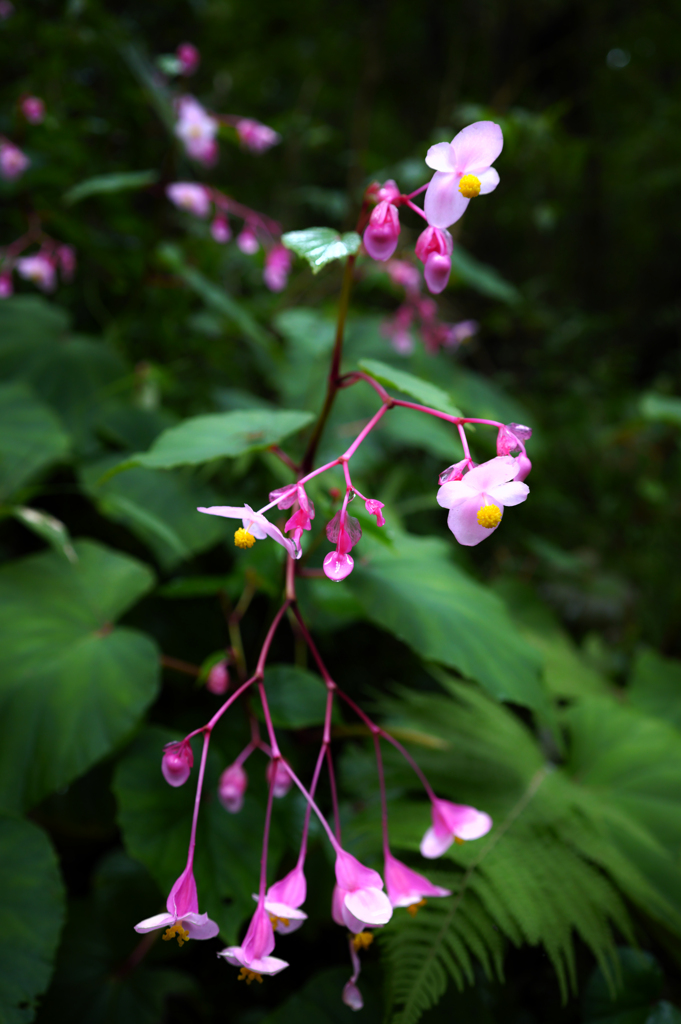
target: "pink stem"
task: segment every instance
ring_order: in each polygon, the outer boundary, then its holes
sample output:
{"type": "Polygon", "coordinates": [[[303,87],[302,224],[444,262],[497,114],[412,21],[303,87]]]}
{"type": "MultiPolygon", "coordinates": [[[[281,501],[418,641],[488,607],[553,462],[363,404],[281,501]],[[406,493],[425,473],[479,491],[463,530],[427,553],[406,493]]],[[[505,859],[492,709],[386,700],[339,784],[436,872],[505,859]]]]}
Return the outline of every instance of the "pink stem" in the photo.
{"type": "Polygon", "coordinates": [[[361,380],[369,384],[379,395],[386,404],[390,404],[393,400],[385,388],[376,380],[367,374],[360,371],[354,371],[341,378],[340,385],[342,387],[350,386],[355,383],[361,380]]]}
{"type": "Polygon", "coordinates": [[[267,885],[267,865],[270,825],[273,803],[274,781],[274,774],[273,772],[269,788],[265,822],[263,837],[258,905],[261,906],[264,902],[267,885]]]}
{"type": "Polygon", "coordinates": [[[193,862],[200,803],[205,772],[206,763],[210,740],[210,732],[205,732],[203,738],[203,745],[194,806],[187,861],[187,867],[191,869],[193,862]]]}
{"type": "Polygon", "coordinates": [[[338,798],[335,775],[331,750],[329,745],[326,750],[333,812],[334,818],[335,832],[339,844],[341,840],[341,829],[338,798]]]}
{"type": "Polygon", "coordinates": [[[390,407],[385,403],[374,415],[360,433],[352,444],[340,458],[343,461],[350,459],[362,442],[380,420],[390,407]]]}
{"type": "MultiPolygon", "coordinates": [[[[309,826],[311,814],[311,807],[308,802],[306,809],[302,833],[300,851],[297,865],[301,868],[304,863],[306,855],[309,826]]],[[[320,749],[311,784],[310,790],[310,794],[314,796],[319,777],[327,748],[326,742],[323,742],[320,749]]]]}
{"type": "Polygon", "coordinates": [[[467,461],[471,461],[470,452],[466,436],[464,427],[460,422],[457,426],[465,457],[467,461]]]}
{"type": "Polygon", "coordinates": [[[423,210],[416,205],[408,199],[405,204],[407,206],[412,210],[418,214],[425,220],[427,221],[427,218],[423,210]]]}
{"type": "Polygon", "coordinates": [[[334,690],[336,689],[336,685],[320,656],[315,644],[307,628],[297,605],[293,605],[293,611],[300,626],[301,632],[316,663],[327,687],[334,690]]]}
{"type": "Polygon", "coordinates": [[[374,742],[381,800],[381,813],[384,857],[388,858],[389,854],[388,816],[386,792],[383,763],[380,748],[380,738],[378,733],[374,733],[373,738],[374,742]]]}
{"type": "Polygon", "coordinates": [[[256,748],[256,744],[250,741],[249,743],[238,756],[233,763],[233,766],[242,766],[254,751],[256,748]]]}
{"type": "Polygon", "coordinates": [[[408,195],[407,195],[400,198],[407,199],[412,199],[414,198],[423,192],[428,188],[429,183],[426,183],[408,195]]]}
{"type": "Polygon", "coordinates": [[[260,697],[268,733],[272,750],[272,758],[276,760],[281,758],[281,757],[271,717],[265,691],[264,685],[261,680],[258,685],[260,697]]]}
{"type": "Polygon", "coordinates": [[[340,457],[312,471],[298,481],[298,485],[303,485],[311,479],[342,463],[340,457]]]}

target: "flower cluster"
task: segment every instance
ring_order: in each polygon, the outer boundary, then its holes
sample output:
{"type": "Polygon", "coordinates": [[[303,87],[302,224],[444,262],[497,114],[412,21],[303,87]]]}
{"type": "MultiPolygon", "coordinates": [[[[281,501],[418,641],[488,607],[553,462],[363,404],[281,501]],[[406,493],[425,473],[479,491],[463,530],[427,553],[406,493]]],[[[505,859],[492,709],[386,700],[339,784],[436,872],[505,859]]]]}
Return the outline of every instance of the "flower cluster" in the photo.
{"type": "Polygon", "coordinates": [[[400,233],[399,208],[405,206],[419,214],[428,225],[418,238],[415,249],[416,256],[424,264],[424,276],[430,293],[439,294],[446,286],[450,277],[453,240],[448,229],[462,217],[471,199],[493,191],[499,183],[499,175],[492,165],[501,152],[503,145],[502,129],[492,121],[480,121],[468,126],[458,133],[450,143],[442,142],[430,147],[426,156],[426,164],[436,172],[430,182],[408,195],[402,194],[394,181],[390,180],[381,185],[376,183],[367,190],[367,200],[375,203],[363,235],[364,247],[369,256],[378,261],[388,261],[396,250],[400,233]],[[424,210],[420,209],[412,200],[425,190],[424,210]]]}
{"type": "Polygon", "coordinates": [[[43,232],[38,221],[35,217],[30,228],[25,234],[0,251],[0,300],[10,297],[14,291],[13,275],[14,271],[23,279],[31,282],[43,292],[50,293],[56,289],[58,271],[64,283],[71,283],[76,269],[76,253],[72,246],[58,242],[43,232]],[[36,242],[39,246],[38,251],[30,255],[19,255],[36,242]]]}
{"type": "Polygon", "coordinates": [[[456,323],[445,323],[439,319],[437,303],[421,294],[421,277],[418,271],[412,264],[402,260],[391,259],[384,266],[393,283],[404,288],[405,294],[404,300],[392,317],[386,319],[381,326],[381,331],[391,342],[395,351],[402,355],[409,355],[415,347],[411,329],[417,325],[427,351],[436,352],[441,348],[455,349],[463,342],[477,333],[478,325],[475,320],[467,320],[456,323]]]}

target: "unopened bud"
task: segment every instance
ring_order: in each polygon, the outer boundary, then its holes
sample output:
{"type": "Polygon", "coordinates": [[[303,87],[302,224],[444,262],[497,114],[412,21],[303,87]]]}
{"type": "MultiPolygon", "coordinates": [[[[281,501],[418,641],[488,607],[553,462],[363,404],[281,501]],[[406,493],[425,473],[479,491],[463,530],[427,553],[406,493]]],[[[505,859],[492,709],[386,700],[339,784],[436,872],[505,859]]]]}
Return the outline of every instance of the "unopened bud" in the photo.
{"type": "Polygon", "coordinates": [[[14,290],[13,285],[13,281],[11,271],[0,273],[0,300],[3,299],[8,298],[12,295],[14,290]]]}
{"type": "Polygon", "coordinates": [[[443,255],[433,252],[428,257],[425,264],[424,275],[429,291],[433,294],[439,294],[444,290],[448,283],[451,271],[451,258],[447,255],[443,255]]]}
{"type": "Polygon", "coordinates": [[[266,775],[268,783],[273,786],[273,793],[274,797],[280,798],[286,795],[290,789],[292,784],[292,779],[283,761],[279,758],[269,762],[266,775]]]}
{"type": "Polygon", "coordinates": [[[336,551],[331,551],[325,557],[323,563],[323,570],[326,576],[332,581],[339,582],[346,578],[352,571],[354,567],[354,561],[351,555],[347,553],[340,553],[336,551]]]}
{"type": "Polygon", "coordinates": [[[191,43],[182,43],[177,47],[176,54],[181,66],[181,74],[185,76],[190,76],[196,71],[200,63],[200,54],[197,48],[191,43]]]}
{"type": "Polygon", "coordinates": [[[228,691],[230,684],[230,677],[227,660],[224,659],[211,667],[206,682],[206,689],[210,692],[216,695],[223,695],[228,691]]]}
{"type": "Polygon", "coordinates": [[[361,993],[357,985],[353,981],[348,981],[343,989],[342,996],[342,1001],[351,1009],[355,1011],[361,1010],[364,1005],[361,993]]]}
{"type": "Polygon", "coordinates": [[[247,225],[242,230],[236,238],[237,245],[242,252],[249,255],[255,254],[259,248],[259,243],[255,231],[251,227],[247,225]]]}
{"type": "Polygon", "coordinates": [[[522,449],[522,443],[530,439],[532,434],[532,429],[522,424],[510,423],[499,428],[497,439],[497,454],[500,456],[508,455],[522,449]]]}
{"type": "Polygon", "coordinates": [[[221,773],[218,788],[218,797],[223,807],[230,813],[238,813],[242,808],[245,794],[248,784],[247,774],[241,765],[232,764],[221,773]]]}
{"type": "Polygon", "coordinates": [[[193,753],[189,744],[184,742],[170,744],[165,748],[162,760],[162,773],[167,783],[176,788],[183,785],[189,777],[193,763],[193,753]]]}
{"type": "Polygon", "coordinates": [[[377,205],[373,210],[363,238],[364,244],[369,256],[378,261],[386,261],[392,256],[396,248],[400,231],[399,217],[397,209],[394,205],[384,200],[377,205]]]}
{"type": "Polygon", "coordinates": [[[524,481],[532,470],[532,464],[529,458],[526,455],[522,454],[516,458],[516,464],[518,467],[518,471],[514,479],[515,481],[520,482],[524,481]]]}
{"type": "Polygon", "coordinates": [[[43,121],[45,113],[45,106],[44,102],[41,98],[33,96],[25,96],[20,102],[20,108],[23,115],[29,123],[34,125],[39,124],[43,121]]]}
{"type": "Polygon", "coordinates": [[[211,234],[214,240],[222,245],[226,243],[232,238],[232,232],[227,218],[224,214],[218,213],[212,222],[210,228],[211,234]]]}

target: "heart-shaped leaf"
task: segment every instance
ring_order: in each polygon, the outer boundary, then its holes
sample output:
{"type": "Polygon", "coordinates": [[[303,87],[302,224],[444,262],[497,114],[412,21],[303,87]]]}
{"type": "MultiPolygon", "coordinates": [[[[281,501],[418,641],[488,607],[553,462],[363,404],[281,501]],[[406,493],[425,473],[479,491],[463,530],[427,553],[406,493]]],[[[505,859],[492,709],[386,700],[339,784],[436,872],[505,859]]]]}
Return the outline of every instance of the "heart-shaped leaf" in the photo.
{"type": "Polygon", "coordinates": [[[300,256],[306,259],[315,275],[328,263],[338,259],[342,259],[357,252],[361,243],[361,237],[355,232],[349,232],[342,235],[330,227],[316,227],[303,230],[288,232],[282,236],[282,244],[300,256]]]}

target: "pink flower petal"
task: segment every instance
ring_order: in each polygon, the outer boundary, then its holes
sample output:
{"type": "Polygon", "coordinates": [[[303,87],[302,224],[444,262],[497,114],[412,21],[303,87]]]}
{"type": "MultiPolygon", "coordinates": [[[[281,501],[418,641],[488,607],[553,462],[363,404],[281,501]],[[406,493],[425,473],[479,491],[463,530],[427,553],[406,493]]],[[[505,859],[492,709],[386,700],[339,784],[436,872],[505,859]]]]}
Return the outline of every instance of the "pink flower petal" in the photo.
{"type": "Polygon", "coordinates": [[[263,905],[259,905],[252,918],[242,945],[244,955],[248,960],[257,959],[268,956],[273,951],[275,944],[273,927],[268,913],[263,905]]]}
{"type": "Polygon", "coordinates": [[[454,839],[453,835],[438,836],[432,826],[426,832],[420,844],[420,850],[421,854],[424,858],[433,859],[440,857],[453,843],[454,839]]]}
{"type": "Polygon", "coordinates": [[[429,224],[435,227],[446,228],[458,221],[465,211],[470,201],[462,195],[459,189],[459,177],[453,174],[437,171],[432,178],[425,195],[424,210],[429,224]]]}
{"type": "Polygon", "coordinates": [[[347,914],[364,925],[370,927],[385,925],[392,916],[392,907],[387,896],[380,888],[367,887],[349,893],[345,898],[343,916],[347,925],[351,927],[347,914]]]}
{"type": "Polygon", "coordinates": [[[283,903],[265,898],[265,908],[268,914],[278,919],[273,925],[273,930],[280,934],[288,934],[296,930],[302,926],[308,915],[300,910],[283,903]]]}
{"type": "Polygon", "coordinates": [[[512,481],[492,488],[487,492],[490,498],[495,502],[504,506],[513,506],[525,501],[529,493],[529,488],[526,484],[516,481],[512,481]]]}
{"type": "MultiPolygon", "coordinates": [[[[478,492],[477,489],[469,487],[464,480],[453,480],[442,485],[438,491],[436,500],[440,506],[448,509],[470,498],[477,496],[478,492]]],[[[467,474],[466,478],[471,474],[467,474]]]]}
{"type": "Polygon", "coordinates": [[[456,156],[450,143],[442,142],[432,146],[428,149],[425,161],[428,167],[441,172],[450,173],[456,171],[456,156]]]}
{"type": "Polygon", "coordinates": [[[190,914],[185,916],[182,920],[182,924],[189,933],[190,938],[201,940],[206,940],[217,936],[220,930],[218,924],[213,921],[205,914],[190,914]]]}
{"type": "Polygon", "coordinates": [[[492,828],[492,819],[488,814],[468,805],[458,805],[443,799],[439,799],[434,802],[432,811],[434,828],[438,835],[449,833],[465,840],[477,839],[486,834],[492,828]]]}
{"type": "Polygon", "coordinates": [[[175,919],[173,915],[169,913],[160,913],[135,925],[135,931],[139,933],[145,933],[163,928],[170,927],[175,923],[175,919]]]}
{"type": "Polygon", "coordinates": [[[350,891],[371,887],[379,889],[383,889],[383,882],[379,873],[361,864],[353,855],[342,850],[337,853],[335,868],[335,875],[340,888],[350,891]]]}
{"type": "Polygon", "coordinates": [[[188,865],[174,884],[167,899],[167,910],[176,920],[184,918],[188,914],[198,914],[199,910],[196,885],[191,866],[188,865]]]}
{"type": "Polygon", "coordinates": [[[498,186],[500,180],[498,172],[493,168],[488,168],[485,170],[480,172],[476,175],[480,182],[480,195],[489,194],[498,186]]]}
{"type": "Polygon", "coordinates": [[[519,469],[513,456],[498,456],[474,468],[466,475],[465,482],[468,487],[480,493],[487,492],[492,488],[514,479],[519,469]]]}
{"type": "Polygon", "coordinates": [[[482,171],[489,167],[501,153],[503,146],[503,135],[499,125],[491,121],[480,121],[468,126],[458,133],[452,141],[452,146],[455,150],[457,162],[457,171],[462,174],[474,173],[478,170],[482,171]]]}
{"type": "Polygon", "coordinates": [[[406,907],[418,902],[424,897],[442,897],[451,895],[451,891],[435,885],[426,878],[392,856],[388,855],[385,861],[385,877],[388,896],[393,907],[406,907]]]}
{"type": "Polygon", "coordinates": [[[269,887],[266,896],[267,900],[284,903],[291,907],[298,908],[306,901],[306,879],[302,867],[296,866],[282,879],[269,887]]]}
{"type": "Polygon", "coordinates": [[[343,911],[345,897],[348,895],[348,891],[335,884],[332,897],[332,918],[335,923],[342,927],[344,926],[343,911]]]}
{"type": "Polygon", "coordinates": [[[459,543],[465,546],[475,546],[492,534],[497,527],[487,528],[480,525],[477,520],[477,513],[485,504],[483,496],[477,496],[456,505],[451,508],[448,516],[447,525],[459,543]]]}

